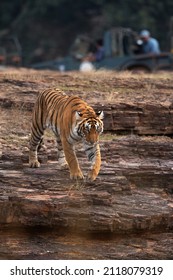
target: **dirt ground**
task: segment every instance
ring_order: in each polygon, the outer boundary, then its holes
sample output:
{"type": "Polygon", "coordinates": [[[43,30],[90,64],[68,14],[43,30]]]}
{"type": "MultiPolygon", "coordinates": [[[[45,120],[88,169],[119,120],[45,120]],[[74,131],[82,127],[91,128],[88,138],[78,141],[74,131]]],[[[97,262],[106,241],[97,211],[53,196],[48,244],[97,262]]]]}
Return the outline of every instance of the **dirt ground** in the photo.
{"type": "MultiPolygon", "coordinates": [[[[0,259],[126,259],[172,259],[173,255],[173,151],[173,142],[171,134],[173,103],[173,77],[171,72],[161,72],[150,74],[133,74],[129,72],[118,72],[100,71],[92,73],[41,71],[9,68],[0,70],[0,218],[1,222],[0,239],[0,259]],[[30,129],[32,109],[38,93],[42,90],[53,87],[62,89],[69,95],[74,94],[83,98],[92,106],[106,108],[105,121],[105,131],[101,138],[100,142],[102,157],[102,165],[100,173],[96,181],[92,183],[88,182],[79,183],[70,181],[68,171],[61,171],[57,165],[55,138],[51,132],[47,131],[45,137],[45,143],[47,150],[39,154],[42,164],[40,169],[28,169],[28,143],[30,135],[30,129]],[[145,131],[136,121],[134,125],[139,125],[143,135],[134,134],[123,124],[123,108],[129,106],[135,108],[143,106],[150,112],[151,120],[148,116],[145,125],[157,118],[152,108],[158,112],[161,108],[168,109],[168,115],[164,112],[164,124],[169,122],[169,129],[165,128],[165,132],[158,136],[153,128],[154,134],[145,136],[145,131]],[[121,122],[121,132],[109,129],[110,122],[121,122]],[[121,110],[121,119],[112,117],[109,109],[115,106],[115,110],[121,110]]],[[[81,146],[77,153],[85,175],[89,167],[81,146]]],[[[128,111],[128,121],[136,116],[136,111],[128,111]]]]}

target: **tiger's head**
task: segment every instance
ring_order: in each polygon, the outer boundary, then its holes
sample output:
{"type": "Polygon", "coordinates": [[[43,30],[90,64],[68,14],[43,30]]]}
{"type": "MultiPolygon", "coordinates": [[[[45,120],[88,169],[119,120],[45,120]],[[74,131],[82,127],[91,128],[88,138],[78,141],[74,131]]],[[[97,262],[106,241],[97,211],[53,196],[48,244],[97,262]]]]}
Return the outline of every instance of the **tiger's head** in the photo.
{"type": "Polygon", "coordinates": [[[99,138],[99,136],[103,131],[103,123],[102,118],[103,120],[104,115],[103,111],[100,111],[96,112],[93,110],[89,110],[87,111],[76,111],[76,116],[77,130],[77,134],[81,137],[82,137],[84,142],[88,145],[93,145],[93,144],[98,142],[99,138]]]}

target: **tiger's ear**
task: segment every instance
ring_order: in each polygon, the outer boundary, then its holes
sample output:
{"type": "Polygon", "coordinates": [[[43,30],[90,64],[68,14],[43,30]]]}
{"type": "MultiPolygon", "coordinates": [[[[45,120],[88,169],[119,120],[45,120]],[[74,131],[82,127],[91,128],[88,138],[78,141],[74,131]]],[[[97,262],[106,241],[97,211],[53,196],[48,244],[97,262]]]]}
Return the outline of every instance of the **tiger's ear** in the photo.
{"type": "Polygon", "coordinates": [[[75,114],[76,121],[77,120],[81,119],[82,115],[82,113],[78,111],[76,111],[75,114]]]}
{"type": "Polygon", "coordinates": [[[97,113],[96,111],[96,116],[97,114],[98,118],[102,120],[104,118],[104,114],[103,111],[98,111],[97,113]]]}

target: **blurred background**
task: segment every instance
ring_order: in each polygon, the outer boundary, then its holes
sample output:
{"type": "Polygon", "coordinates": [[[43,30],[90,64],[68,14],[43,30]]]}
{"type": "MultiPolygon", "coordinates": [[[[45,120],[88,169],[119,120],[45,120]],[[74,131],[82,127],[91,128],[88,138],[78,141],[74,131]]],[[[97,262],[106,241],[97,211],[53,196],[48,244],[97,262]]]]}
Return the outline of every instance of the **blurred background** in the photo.
{"type": "Polygon", "coordinates": [[[75,38],[79,34],[85,34],[91,37],[97,38],[102,36],[103,32],[113,27],[120,27],[130,28],[138,32],[143,29],[149,29],[152,35],[160,41],[161,50],[166,51],[170,51],[170,20],[173,13],[173,1],[171,0],[120,0],[88,0],[86,1],[80,0],[1,0],[0,2],[0,40],[6,36],[14,36],[19,48],[21,47],[22,51],[24,66],[39,61],[44,61],[54,59],[58,57],[66,55],[75,38]]]}

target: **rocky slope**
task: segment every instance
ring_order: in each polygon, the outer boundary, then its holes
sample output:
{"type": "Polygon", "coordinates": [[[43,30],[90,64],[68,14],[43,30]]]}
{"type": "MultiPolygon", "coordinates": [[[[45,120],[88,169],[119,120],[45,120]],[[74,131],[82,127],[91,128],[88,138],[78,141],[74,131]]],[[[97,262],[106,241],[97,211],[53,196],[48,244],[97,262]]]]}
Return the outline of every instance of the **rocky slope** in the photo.
{"type": "MultiPolygon", "coordinates": [[[[172,77],[168,72],[151,76],[134,76],[128,73],[122,73],[100,72],[91,74],[69,73],[60,74],[49,71],[42,71],[8,69],[0,73],[0,83],[1,87],[0,100],[0,220],[1,227],[0,232],[0,259],[130,259],[173,259],[173,236],[172,232],[173,224],[173,141],[171,137],[172,131],[172,77]],[[82,97],[95,107],[105,109],[105,132],[101,138],[102,167],[96,182],[74,182],[69,179],[69,172],[60,170],[57,164],[55,141],[52,134],[48,131],[45,138],[47,151],[41,151],[39,156],[42,164],[40,169],[28,169],[28,142],[30,130],[31,112],[38,92],[49,87],[58,87],[70,94],[76,94],[82,97]]],[[[77,152],[81,167],[86,175],[89,166],[81,146],[77,152]]]]}

